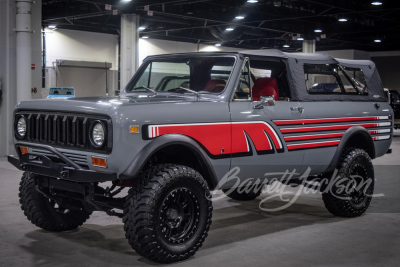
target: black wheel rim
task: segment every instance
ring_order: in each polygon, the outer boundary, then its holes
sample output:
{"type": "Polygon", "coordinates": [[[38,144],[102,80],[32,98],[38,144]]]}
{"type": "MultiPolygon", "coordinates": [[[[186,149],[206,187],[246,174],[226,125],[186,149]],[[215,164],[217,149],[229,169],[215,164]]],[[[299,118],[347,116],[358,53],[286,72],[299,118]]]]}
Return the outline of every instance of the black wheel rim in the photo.
{"type": "Polygon", "coordinates": [[[366,200],[369,196],[370,186],[368,183],[366,183],[368,172],[363,165],[357,164],[352,167],[351,172],[351,177],[354,179],[355,183],[353,189],[350,193],[350,198],[352,203],[356,205],[362,205],[366,200]],[[360,187],[361,183],[363,185],[360,187]]]}
{"type": "Polygon", "coordinates": [[[187,188],[178,188],[173,190],[166,196],[161,205],[159,220],[159,232],[163,239],[169,243],[176,244],[184,243],[192,237],[198,226],[200,212],[199,201],[195,194],[194,194],[187,188]]]}

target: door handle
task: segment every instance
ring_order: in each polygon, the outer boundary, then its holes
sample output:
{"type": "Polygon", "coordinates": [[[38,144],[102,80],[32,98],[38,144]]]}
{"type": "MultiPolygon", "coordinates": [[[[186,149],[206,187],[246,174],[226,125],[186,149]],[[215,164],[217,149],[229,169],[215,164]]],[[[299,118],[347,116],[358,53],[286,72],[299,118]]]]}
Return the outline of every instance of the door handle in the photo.
{"type": "Polygon", "coordinates": [[[304,113],[304,108],[302,107],[291,107],[290,109],[293,111],[298,111],[300,113],[304,113]]]}

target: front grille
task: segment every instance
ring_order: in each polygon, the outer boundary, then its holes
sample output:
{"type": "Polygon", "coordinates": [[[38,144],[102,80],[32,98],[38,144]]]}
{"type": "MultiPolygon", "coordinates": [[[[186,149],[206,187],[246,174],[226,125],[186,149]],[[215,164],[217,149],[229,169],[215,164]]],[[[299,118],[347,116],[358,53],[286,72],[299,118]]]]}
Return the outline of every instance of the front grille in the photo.
{"type": "Polygon", "coordinates": [[[45,144],[57,147],[94,151],[97,152],[110,153],[112,148],[112,129],[111,120],[105,116],[67,113],[27,111],[19,111],[16,115],[15,122],[22,116],[24,116],[27,124],[27,131],[25,137],[21,138],[17,133],[15,135],[17,139],[36,143],[45,144]],[[97,148],[91,143],[90,133],[93,126],[98,121],[102,122],[106,129],[106,138],[102,147],[97,148]]]}

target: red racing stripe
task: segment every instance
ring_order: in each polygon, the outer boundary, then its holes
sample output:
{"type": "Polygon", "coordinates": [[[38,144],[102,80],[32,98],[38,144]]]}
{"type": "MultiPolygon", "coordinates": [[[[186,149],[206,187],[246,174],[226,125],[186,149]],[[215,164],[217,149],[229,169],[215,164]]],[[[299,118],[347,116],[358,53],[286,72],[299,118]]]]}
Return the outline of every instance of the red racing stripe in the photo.
{"type": "Polygon", "coordinates": [[[292,141],[307,140],[318,139],[331,138],[342,137],[344,133],[334,133],[330,134],[324,134],[312,135],[294,136],[284,137],[285,141],[292,141]]]}
{"type": "Polygon", "coordinates": [[[341,142],[338,140],[334,140],[336,141],[317,142],[313,143],[297,144],[288,145],[288,150],[300,149],[311,148],[324,147],[331,146],[335,146],[339,144],[341,142]]]}
{"type": "Polygon", "coordinates": [[[155,137],[167,134],[180,134],[188,136],[196,140],[209,150],[209,152],[214,155],[229,154],[231,153],[231,123],[216,123],[214,124],[200,124],[164,125],[150,126],[149,129],[154,129],[151,137],[155,137]],[[223,147],[223,154],[222,152],[223,147]]]}
{"type": "Polygon", "coordinates": [[[295,128],[285,128],[281,129],[282,134],[283,133],[287,133],[306,132],[321,131],[340,130],[345,130],[355,126],[361,126],[367,128],[377,127],[384,126],[388,126],[391,124],[387,125],[386,123],[371,123],[369,124],[358,124],[344,125],[324,126],[309,127],[295,128]]]}
{"type": "Polygon", "coordinates": [[[281,120],[273,121],[276,125],[280,126],[281,125],[286,125],[307,124],[325,123],[346,122],[366,121],[381,120],[387,120],[390,118],[387,116],[379,116],[375,117],[358,117],[338,118],[334,118],[314,119],[294,120],[281,120]]]}
{"type": "Polygon", "coordinates": [[[272,141],[274,145],[278,150],[283,149],[283,146],[276,131],[267,123],[262,121],[254,121],[250,122],[215,123],[184,124],[149,125],[148,129],[148,138],[153,138],[167,134],[180,134],[188,136],[196,140],[204,146],[211,154],[216,155],[235,153],[242,153],[249,152],[249,141],[252,141],[257,151],[268,151],[273,150],[272,141]],[[245,137],[247,133],[249,138],[245,137]],[[270,142],[269,138],[271,138],[272,142],[270,142]]]}

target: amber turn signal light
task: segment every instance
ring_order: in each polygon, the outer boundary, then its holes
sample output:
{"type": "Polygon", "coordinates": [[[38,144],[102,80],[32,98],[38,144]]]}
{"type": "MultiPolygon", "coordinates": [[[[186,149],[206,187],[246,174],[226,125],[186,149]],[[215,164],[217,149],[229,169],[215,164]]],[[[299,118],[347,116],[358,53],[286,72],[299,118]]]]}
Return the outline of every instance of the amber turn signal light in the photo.
{"type": "Polygon", "coordinates": [[[139,133],[139,126],[135,125],[131,125],[130,128],[130,133],[139,133]]]}
{"type": "Polygon", "coordinates": [[[26,154],[29,153],[28,147],[20,147],[20,150],[22,154],[26,154]]]}
{"type": "Polygon", "coordinates": [[[106,160],[105,158],[100,158],[92,157],[92,162],[93,166],[106,168],[107,167],[106,160]]]}

